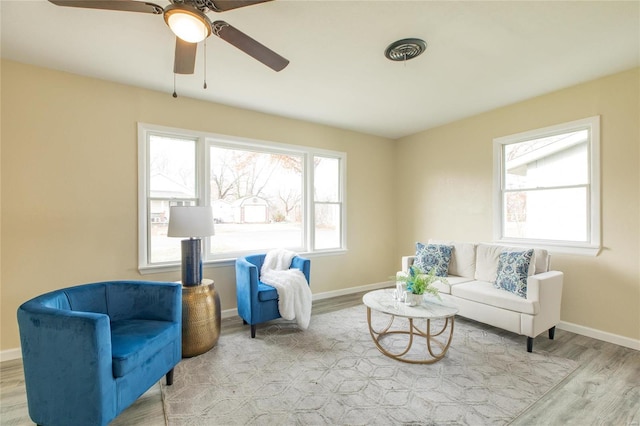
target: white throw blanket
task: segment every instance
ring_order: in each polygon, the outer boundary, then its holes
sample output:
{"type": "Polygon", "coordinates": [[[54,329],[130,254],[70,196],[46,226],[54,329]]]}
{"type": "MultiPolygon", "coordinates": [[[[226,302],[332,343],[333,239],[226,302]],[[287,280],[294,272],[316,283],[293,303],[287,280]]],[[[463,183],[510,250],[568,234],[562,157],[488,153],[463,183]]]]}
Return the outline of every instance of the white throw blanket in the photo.
{"type": "Polygon", "coordinates": [[[310,321],[312,300],[312,294],[304,274],[297,268],[290,269],[292,259],[297,254],[289,250],[279,249],[267,252],[261,271],[260,280],[264,283],[273,286],[277,291],[279,299],[278,305],[281,317],[287,320],[291,320],[295,319],[298,325],[302,329],[307,329],[310,321]]]}

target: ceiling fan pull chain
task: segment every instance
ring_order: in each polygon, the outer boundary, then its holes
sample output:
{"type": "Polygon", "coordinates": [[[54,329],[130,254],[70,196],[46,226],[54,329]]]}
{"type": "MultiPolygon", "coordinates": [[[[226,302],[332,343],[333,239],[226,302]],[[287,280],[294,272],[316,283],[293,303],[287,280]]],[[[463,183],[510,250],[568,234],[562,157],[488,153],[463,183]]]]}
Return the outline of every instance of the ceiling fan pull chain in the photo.
{"type": "Polygon", "coordinates": [[[176,73],[174,72],[173,81],[174,85],[174,89],[172,97],[177,98],[176,87],[176,73]]]}
{"type": "Polygon", "coordinates": [[[205,39],[204,42],[204,81],[203,88],[206,89],[207,89],[207,85],[206,81],[207,75],[207,39],[205,39]]]}

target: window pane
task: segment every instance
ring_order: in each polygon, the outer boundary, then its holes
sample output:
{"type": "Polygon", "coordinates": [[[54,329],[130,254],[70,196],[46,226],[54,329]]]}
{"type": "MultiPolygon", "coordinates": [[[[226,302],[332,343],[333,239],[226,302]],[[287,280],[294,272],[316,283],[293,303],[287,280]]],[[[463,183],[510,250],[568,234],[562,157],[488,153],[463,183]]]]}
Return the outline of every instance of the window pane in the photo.
{"type": "Polygon", "coordinates": [[[195,198],[196,184],[196,141],[179,139],[154,135],[150,135],[149,140],[149,167],[150,173],[149,178],[150,198],[195,198]]]}
{"type": "Polygon", "coordinates": [[[216,235],[212,237],[211,254],[215,254],[275,248],[302,249],[304,244],[302,200],[303,188],[303,157],[299,155],[280,154],[210,146],[210,198],[216,224],[216,235]]]}
{"type": "Polygon", "coordinates": [[[579,185],[588,184],[589,169],[588,152],[588,129],[573,132],[506,145],[504,147],[505,168],[504,172],[506,189],[523,189],[579,185]]]}
{"type": "Polygon", "coordinates": [[[314,200],[322,202],[336,202],[340,201],[339,180],[339,159],[334,158],[320,157],[315,156],[314,159],[314,200]]]}
{"type": "Polygon", "coordinates": [[[150,225],[150,248],[149,255],[151,263],[158,263],[176,261],[180,261],[181,255],[181,246],[180,244],[181,238],[171,238],[167,237],[167,233],[170,214],[170,205],[176,205],[176,203],[171,203],[169,199],[159,200],[155,199],[150,201],[150,206],[149,211],[151,212],[150,225]]]}
{"type": "Polygon", "coordinates": [[[277,248],[300,248],[303,246],[302,241],[302,230],[301,223],[291,223],[281,222],[279,223],[260,224],[240,223],[223,223],[215,225],[215,235],[211,237],[211,246],[210,255],[225,253],[237,253],[245,251],[267,250],[277,248]]]}
{"type": "Polygon", "coordinates": [[[509,192],[505,193],[504,230],[504,236],[510,238],[522,238],[584,242],[588,240],[587,231],[588,227],[587,186],[578,188],[509,192]]]}
{"type": "Polygon", "coordinates": [[[178,202],[169,200],[175,199],[194,198],[196,191],[196,142],[192,140],[175,138],[155,135],[149,135],[149,179],[150,197],[148,206],[149,216],[149,259],[150,263],[180,261],[180,239],[166,237],[169,220],[169,205],[190,204],[190,201],[178,202]]]}
{"type": "Polygon", "coordinates": [[[319,250],[324,249],[341,248],[341,222],[340,218],[341,208],[341,204],[315,204],[315,249],[319,250]]]}

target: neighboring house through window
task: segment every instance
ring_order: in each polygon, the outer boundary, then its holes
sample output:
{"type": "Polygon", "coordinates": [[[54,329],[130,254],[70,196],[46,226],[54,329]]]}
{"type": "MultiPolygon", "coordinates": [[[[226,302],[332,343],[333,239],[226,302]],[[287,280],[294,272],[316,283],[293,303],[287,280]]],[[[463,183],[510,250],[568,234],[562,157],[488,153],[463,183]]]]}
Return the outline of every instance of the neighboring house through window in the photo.
{"type": "Polygon", "coordinates": [[[494,240],[519,245],[541,246],[553,251],[596,255],[601,247],[600,224],[599,116],[499,138],[494,141],[494,240]]]}
{"type": "Polygon", "coordinates": [[[228,260],[244,254],[260,252],[275,248],[284,248],[304,253],[342,250],[346,248],[345,229],[345,199],[346,153],[167,128],[139,123],[139,266],[141,270],[162,268],[180,262],[180,239],[167,237],[170,206],[181,205],[212,205],[215,228],[215,236],[203,239],[204,261],[228,260]]]}

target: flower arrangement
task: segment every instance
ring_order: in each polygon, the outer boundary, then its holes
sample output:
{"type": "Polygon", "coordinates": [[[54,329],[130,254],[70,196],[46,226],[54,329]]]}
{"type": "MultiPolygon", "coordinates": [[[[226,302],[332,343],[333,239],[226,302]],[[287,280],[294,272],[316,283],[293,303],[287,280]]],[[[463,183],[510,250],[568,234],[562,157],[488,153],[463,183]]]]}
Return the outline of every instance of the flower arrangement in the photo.
{"type": "Polygon", "coordinates": [[[406,284],[406,288],[408,292],[419,295],[426,293],[432,294],[441,300],[438,289],[432,285],[435,281],[440,281],[444,283],[448,283],[445,277],[439,277],[435,275],[435,268],[430,269],[429,273],[425,273],[417,267],[411,266],[407,274],[399,275],[395,277],[396,281],[403,282],[406,284]]]}

